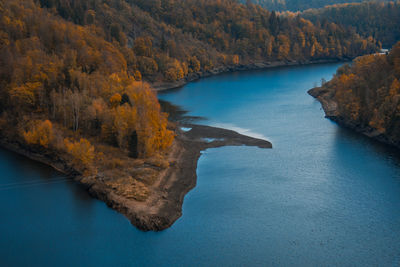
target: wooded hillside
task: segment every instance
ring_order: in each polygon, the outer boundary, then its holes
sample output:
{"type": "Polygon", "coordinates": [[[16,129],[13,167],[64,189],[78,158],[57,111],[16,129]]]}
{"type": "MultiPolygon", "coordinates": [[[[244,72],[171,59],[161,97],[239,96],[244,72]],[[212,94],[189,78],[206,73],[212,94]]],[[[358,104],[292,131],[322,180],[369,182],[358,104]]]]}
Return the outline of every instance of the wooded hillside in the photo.
{"type": "MultiPolygon", "coordinates": [[[[348,3],[365,2],[371,0],[251,0],[252,3],[258,4],[265,8],[269,10],[282,11],[291,11],[295,12],[298,11],[302,11],[313,8],[322,8],[328,5],[340,4],[344,3],[348,3]]],[[[249,2],[249,0],[242,0],[243,3],[249,2]]],[[[384,2],[386,0],[375,0],[380,2],[384,2]]]]}
{"type": "Polygon", "coordinates": [[[107,0],[5,0],[0,2],[0,127],[3,136],[22,140],[32,147],[63,152],[71,156],[76,164],[84,168],[99,158],[97,153],[103,145],[114,147],[126,152],[133,157],[149,157],[167,150],[173,140],[173,133],[167,129],[167,115],[161,112],[156,96],[148,84],[141,81],[177,81],[191,73],[210,70],[220,66],[229,66],[258,61],[301,61],[315,59],[336,59],[351,58],[376,51],[378,46],[373,38],[362,38],[351,29],[328,22],[316,25],[298,16],[291,15],[281,16],[253,4],[243,5],[233,0],[107,0]]]}
{"type": "Polygon", "coordinates": [[[94,161],[104,158],[98,153],[100,144],[110,145],[129,152],[133,157],[150,157],[168,148],[173,140],[173,133],[167,129],[167,115],[161,112],[156,96],[149,85],[140,81],[140,74],[128,72],[129,59],[133,54],[132,49],[107,41],[102,30],[94,26],[80,26],[64,20],[33,2],[28,0],[19,1],[2,1],[0,7],[0,129],[1,137],[16,140],[20,139],[33,148],[59,152],[68,154],[79,170],[90,169],[94,161]]]}
{"type": "Polygon", "coordinates": [[[384,3],[382,2],[370,2],[351,4],[346,4],[329,6],[325,8],[308,10],[300,15],[316,24],[327,21],[335,23],[344,27],[352,27],[354,30],[365,38],[371,36],[378,41],[381,42],[383,47],[388,48],[392,47],[396,42],[400,40],[400,1],[384,3]]]}
{"type": "Polygon", "coordinates": [[[350,65],[345,65],[339,69],[332,80],[322,85],[322,87],[314,89],[310,92],[313,96],[321,97],[327,101],[336,103],[334,108],[329,116],[335,120],[357,130],[368,134],[384,141],[400,147],[400,42],[398,42],[388,55],[370,55],[361,57],[357,59],[350,65]]]}
{"type": "Polygon", "coordinates": [[[373,39],[361,38],[353,30],[330,23],[316,26],[308,21],[296,16],[280,16],[254,5],[242,5],[234,0],[160,0],[156,1],[132,0],[127,1],[117,0],[102,1],[98,0],[53,1],[41,0],[40,4],[66,19],[80,25],[95,27],[98,32],[108,41],[119,47],[127,59],[128,71],[133,74],[138,70],[145,79],[152,81],[162,80],[169,81],[178,80],[192,72],[205,71],[222,66],[259,61],[296,60],[339,58],[350,58],[373,51],[376,47],[373,39]]]}

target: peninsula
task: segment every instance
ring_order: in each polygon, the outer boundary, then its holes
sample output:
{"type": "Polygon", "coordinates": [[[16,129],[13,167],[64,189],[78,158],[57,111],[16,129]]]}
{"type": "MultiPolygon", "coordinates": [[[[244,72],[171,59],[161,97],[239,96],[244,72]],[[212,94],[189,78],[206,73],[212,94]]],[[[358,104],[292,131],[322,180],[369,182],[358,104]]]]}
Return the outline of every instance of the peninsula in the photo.
{"type": "Polygon", "coordinates": [[[337,70],[337,72],[333,79],[319,87],[310,90],[309,94],[318,99],[321,103],[326,115],[326,117],[346,127],[350,128],[367,136],[396,147],[400,149],[400,41],[392,49],[388,55],[384,54],[378,54],[363,56],[358,58],[350,65],[345,65],[337,70]]]}
{"type": "Polygon", "coordinates": [[[175,126],[176,137],[171,148],[162,160],[158,158],[152,158],[145,160],[134,160],[127,157],[121,157],[124,161],[124,172],[112,171],[108,170],[91,175],[81,173],[55,153],[32,150],[20,143],[2,139],[0,145],[30,158],[47,164],[68,175],[87,188],[89,193],[94,197],[103,201],[109,206],[125,215],[133,225],[144,231],[159,231],[169,227],[182,215],[182,206],[184,197],[196,184],[197,174],[196,176],[197,162],[203,150],[225,146],[255,146],[261,148],[272,148],[272,144],[268,141],[246,136],[230,130],[202,125],[187,124],[175,126]]]}
{"type": "Polygon", "coordinates": [[[127,216],[141,230],[160,230],[171,225],[180,215],[183,196],[195,185],[196,165],[201,150],[226,145],[253,145],[265,148],[272,147],[268,141],[247,137],[228,130],[196,125],[184,125],[192,129],[187,132],[181,130],[182,125],[170,121],[167,114],[161,108],[155,91],[181,86],[190,81],[224,72],[351,59],[360,55],[377,51],[380,46],[376,40],[358,35],[354,30],[331,23],[313,23],[299,16],[277,14],[250,3],[245,5],[233,0],[211,1],[197,0],[155,1],[131,0],[90,1],[82,0],[49,1],[45,0],[5,0],[0,3],[0,143],[5,147],[49,164],[73,177],[86,186],[91,194],[127,216]]]}

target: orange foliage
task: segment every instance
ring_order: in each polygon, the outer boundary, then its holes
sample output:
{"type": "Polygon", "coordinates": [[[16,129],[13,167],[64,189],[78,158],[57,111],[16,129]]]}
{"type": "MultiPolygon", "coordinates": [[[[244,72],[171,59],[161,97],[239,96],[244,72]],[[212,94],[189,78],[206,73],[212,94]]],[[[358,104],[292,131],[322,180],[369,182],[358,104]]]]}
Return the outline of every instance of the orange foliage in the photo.
{"type": "Polygon", "coordinates": [[[136,129],[138,134],[139,144],[139,154],[142,156],[151,156],[156,152],[170,147],[174,139],[174,133],[166,128],[168,122],[166,114],[160,111],[160,106],[154,93],[147,84],[142,83],[139,86],[134,84],[127,89],[130,97],[133,100],[134,104],[137,108],[137,116],[136,129]]]}
{"type": "Polygon", "coordinates": [[[31,145],[33,144],[35,145],[39,145],[46,148],[49,146],[54,137],[53,134],[53,130],[52,123],[48,120],[44,120],[46,121],[35,121],[31,127],[31,129],[23,133],[23,136],[26,142],[31,145]]]}
{"type": "MultiPolygon", "coordinates": [[[[313,58],[339,58],[343,55],[347,58],[361,54],[375,51],[374,39],[366,41],[352,32],[330,23],[319,25],[293,15],[287,17],[250,5],[242,5],[232,0],[210,1],[206,0],[164,1],[168,12],[151,1],[128,1],[110,0],[105,4],[95,4],[100,1],[75,0],[71,1],[3,0],[0,5],[0,82],[4,90],[0,98],[1,111],[16,115],[16,121],[33,117],[48,118],[64,127],[63,131],[74,130],[76,136],[95,136],[102,133],[95,141],[117,145],[123,149],[138,148],[140,156],[145,157],[170,147],[174,138],[174,133],[167,129],[167,115],[161,111],[156,95],[148,85],[139,81],[148,80],[158,83],[161,79],[172,81],[183,79],[187,74],[256,61],[303,60],[313,58]]],[[[51,127],[37,123],[23,135],[27,142],[47,146],[51,140],[51,127]]],[[[76,143],[67,141],[68,151],[79,158],[78,151],[83,150],[87,155],[81,161],[87,163],[91,161],[90,143],[84,141],[76,143]]],[[[343,76],[339,83],[346,87],[348,76],[343,76]]],[[[342,97],[352,99],[347,89],[342,97]]]]}
{"type": "Polygon", "coordinates": [[[135,80],[137,81],[141,81],[142,80],[142,76],[140,72],[141,71],[136,70],[133,75],[135,80]]]}
{"type": "Polygon", "coordinates": [[[181,64],[178,60],[173,60],[169,65],[168,63],[168,68],[165,73],[164,75],[167,80],[170,81],[174,81],[179,80],[183,78],[185,74],[181,64]]]}
{"type": "Polygon", "coordinates": [[[94,146],[90,143],[87,139],[81,138],[79,142],[75,141],[71,141],[67,139],[64,139],[64,143],[67,151],[73,158],[74,163],[77,164],[81,164],[86,167],[91,165],[92,164],[94,160],[96,155],[94,146]]]}
{"type": "Polygon", "coordinates": [[[121,74],[114,74],[110,76],[112,83],[112,90],[116,90],[121,93],[116,93],[110,98],[111,110],[106,107],[102,106],[98,108],[98,101],[94,101],[92,105],[88,110],[91,117],[95,117],[100,120],[102,138],[110,143],[116,144],[121,148],[126,149],[130,149],[129,143],[135,131],[137,135],[137,144],[139,156],[144,157],[150,156],[159,151],[167,149],[172,143],[174,138],[173,132],[167,129],[167,115],[161,112],[161,109],[155,94],[149,85],[143,82],[134,81],[133,77],[128,77],[121,74]],[[98,110],[102,108],[106,110],[98,110]]]}
{"type": "Polygon", "coordinates": [[[124,106],[119,106],[114,110],[113,117],[113,122],[112,131],[116,134],[118,145],[122,148],[126,147],[129,137],[135,129],[137,119],[137,115],[136,108],[132,107],[127,104],[122,105],[124,106]]]}
{"type": "Polygon", "coordinates": [[[110,99],[110,103],[113,108],[114,108],[120,105],[122,98],[120,94],[119,93],[115,93],[110,99]]]}
{"type": "Polygon", "coordinates": [[[239,56],[237,55],[233,55],[232,58],[232,64],[236,65],[239,64],[239,56]]]}
{"type": "Polygon", "coordinates": [[[338,69],[337,73],[331,81],[323,84],[322,87],[326,91],[334,93],[334,99],[337,104],[337,113],[343,120],[359,127],[373,130],[391,140],[400,140],[400,124],[398,123],[400,111],[400,82],[397,76],[396,65],[396,59],[400,58],[400,53],[396,52],[396,47],[400,45],[395,45],[392,51],[387,55],[370,55],[357,58],[352,65],[345,65],[338,69]]]}
{"type": "Polygon", "coordinates": [[[400,81],[397,79],[395,77],[390,87],[389,93],[389,97],[392,98],[396,95],[400,94],[400,81]]]}
{"type": "Polygon", "coordinates": [[[200,61],[198,60],[196,56],[194,56],[189,58],[189,70],[192,72],[196,72],[200,71],[201,67],[200,61]]]}
{"type": "Polygon", "coordinates": [[[35,82],[33,83],[27,83],[23,85],[16,87],[12,88],[9,93],[12,101],[16,106],[23,107],[31,107],[35,105],[36,97],[37,94],[42,85],[40,82],[35,82]]]}

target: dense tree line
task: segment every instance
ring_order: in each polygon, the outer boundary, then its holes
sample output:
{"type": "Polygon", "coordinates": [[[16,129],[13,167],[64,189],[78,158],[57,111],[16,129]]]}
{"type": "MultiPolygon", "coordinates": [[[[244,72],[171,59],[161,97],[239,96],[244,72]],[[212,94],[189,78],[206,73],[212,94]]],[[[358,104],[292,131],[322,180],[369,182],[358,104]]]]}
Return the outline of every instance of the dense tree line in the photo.
{"type": "Polygon", "coordinates": [[[337,70],[336,74],[332,80],[324,84],[317,90],[320,92],[330,92],[332,98],[337,104],[336,114],[335,117],[340,121],[359,129],[370,129],[374,134],[383,137],[385,141],[400,146],[400,42],[398,42],[388,55],[370,55],[357,58],[351,65],[345,65],[337,70]]]}
{"type": "Polygon", "coordinates": [[[101,145],[110,145],[129,152],[133,157],[148,157],[168,148],[173,140],[173,133],[167,129],[167,115],[161,112],[156,96],[148,84],[142,81],[177,81],[194,72],[210,70],[217,67],[259,61],[279,61],[352,58],[359,55],[376,51],[377,45],[373,38],[362,38],[351,29],[331,23],[315,24],[296,15],[288,14],[281,16],[252,4],[243,5],[233,0],[56,0],[2,0],[0,4],[0,133],[12,137],[18,136],[32,146],[64,151],[84,165],[90,165],[101,145]]]}
{"type": "Polygon", "coordinates": [[[366,38],[370,36],[381,42],[383,47],[389,48],[400,40],[400,1],[384,3],[382,2],[368,2],[352,4],[346,4],[329,6],[321,9],[308,10],[300,15],[316,24],[323,23],[327,21],[346,27],[352,27],[359,34],[366,38]]]}
{"type": "Polygon", "coordinates": [[[374,39],[362,38],[353,30],[330,23],[315,25],[306,20],[295,15],[280,16],[274,12],[270,12],[256,5],[243,5],[234,0],[127,0],[110,0],[105,2],[101,0],[68,0],[62,1],[36,0],[44,7],[68,20],[81,25],[94,27],[108,42],[114,42],[125,56],[129,72],[151,81],[163,80],[170,81],[178,80],[193,72],[206,71],[217,67],[257,61],[299,60],[335,58],[352,58],[375,50],[376,46],[374,39]]]}
{"type": "Polygon", "coordinates": [[[124,48],[105,39],[102,31],[92,26],[84,27],[68,22],[40,7],[31,0],[9,0],[0,2],[0,134],[16,140],[19,136],[29,145],[68,153],[85,168],[94,160],[96,151],[89,139],[96,144],[109,144],[124,150],[133,150],[131,154],[142,157],[150,156],[169,147],[173,140],[173,133],[167,129],[167,115],[160,111],[160,106],[152,89],[138,78],[128,73],[129,56],[134,52],[125,52],[124,48]]]}
{"type": "MultiPolygon", "coordinates": [[[[320,8],[324,7],[328,5],[340,4],[345,3],[362,2],[371,1],[369,0],[251,0],[252,3],[258,4],[265,8],[269,10],[282,11],[293,11],[291,12],[301,11],[313,8],[320,8]]],[[[250,0],[242,0],[243,4],[250,0]]],[[[382,2],[386,0],[378,0],[382,2]]]]}

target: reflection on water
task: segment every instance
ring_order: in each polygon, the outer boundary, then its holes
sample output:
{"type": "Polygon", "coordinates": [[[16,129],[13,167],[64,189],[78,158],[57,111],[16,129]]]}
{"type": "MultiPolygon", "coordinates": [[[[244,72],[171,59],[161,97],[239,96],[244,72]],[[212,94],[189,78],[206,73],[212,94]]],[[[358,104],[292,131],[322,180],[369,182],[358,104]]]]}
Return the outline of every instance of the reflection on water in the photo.
{"type": "MultiPolygon", "coordinates": [[[[329,79],[340,64],[324,64],[221,75],[189,84],[182,89],[161,93],[163,110],[171,112],[175,121],[184,118],[204,124],[226,126],[262,136],[272,141],[274,148],[268,150],[251,147],[226,147],[204,151],[199,161],[197,186],[185,198],[182,217],[169,229],[158,233],[137,231],[123,216],[108,208],[104,203],[90,198],[84,190],[73,182],[50,183],[23,189],[0,191],[0,266],[209,266],[400,266],[400,174],[399,155],[396,150],[340,127],[325,118],[319,103],[305,93],[308,89],[323,77],[329,79]]],[[[38,180],[49,181],[63,176],[45,166],[0,149],[0,184],[38,180]]]]}
{"type": "Polygon", "coordinates": [[[400,167],[400,153],[398,149],[394,147],[377,141],[360,134],[352,130],[342,127],[337,127],[336,134],[336,139],[339,143],[341,139],[342,140],[346,140],[350,143],[354,142],[362,146],[370,152],[375,153],[386,159],[390,164],[394,164],[400,167]]]}
{"type": "Polygon", "coordinates": [[[167,101],[164,101],[160,99],[159,101],[161,106],[161,110],[164,112],[168,113],[168,119],[175,122],[178,121],[182,123],[194,123],[202,121],[206,120],[205,119],[205,118],[197,116],[191,116],[187,115],[188,111],[184,110],[179,106],[173,104],[167,101]]]}

